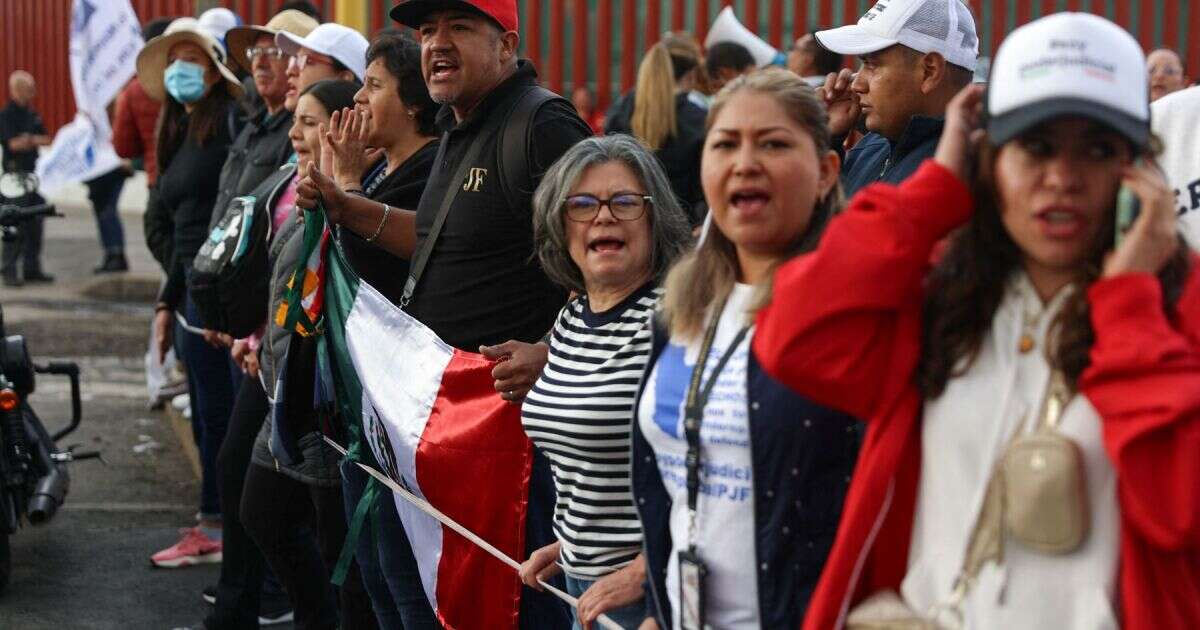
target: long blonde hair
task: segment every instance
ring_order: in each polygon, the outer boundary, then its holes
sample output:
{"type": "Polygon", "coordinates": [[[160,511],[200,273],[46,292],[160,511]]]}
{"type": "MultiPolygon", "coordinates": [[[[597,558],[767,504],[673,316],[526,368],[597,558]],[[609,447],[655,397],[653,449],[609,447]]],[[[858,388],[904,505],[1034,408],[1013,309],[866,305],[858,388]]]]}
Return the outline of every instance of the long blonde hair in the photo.
{"type": "Polygon", "coordinates": [[[668,33],[664,38],[649,49],[643,58],[638,71],[631,125],[632,134],[651,150],[656,151],[678,132],[675,102],[677,81],[688,72],[699,65],[699,58],[694,48],[682,37],[668,33]]]}
{"type": "MultiPolygon", "coordinates": [[[[670,271],[665,282],[664,313],[672,337],[686,341],[700,338],[709,308],[726,300],[735,285],[739,270],[735,246],[714,222],[700,245],[680,258],[670,271]]],[[[773,68],[738,77],[725,86],[712,101],[705,127],[710,129],[723,108],[737,92],[752,91],[769,96],[776,100],[798,125],[811,136],[819,159],[833,146],[826,110],[813,89],[797,76],[785,70],[773,68]]],[[[815,248],[828,221],[841,207],[843,202],[840,184],[835,184],[834,188],[818,202],[808,225],[784,257],[780,258],[776,265],[795,255],[815,248]]],[[[747,316],[752,316],[769,301],[772,288],[772,279],[760,285],[747,316]]],[[[773,278],[774,266],[769,277],[773,278]]]]}

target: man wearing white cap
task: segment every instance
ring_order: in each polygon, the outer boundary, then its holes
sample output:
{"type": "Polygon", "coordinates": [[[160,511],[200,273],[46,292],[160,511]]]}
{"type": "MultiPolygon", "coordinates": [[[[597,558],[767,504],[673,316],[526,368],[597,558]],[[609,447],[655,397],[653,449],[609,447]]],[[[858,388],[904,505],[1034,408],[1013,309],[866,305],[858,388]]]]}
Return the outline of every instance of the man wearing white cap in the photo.
{"type": "Polygon", "coordinates": [[[860,56],[861,70],[853,75],[848,69],[827,78],[823,92],[829,112],[831,129],[835,137],[843,137],[861,122],[869,132],[847,155],[842,170],[842,180],[847,196],[874,181],[898,183],[914,172],[919,164],[933,154],[941,129],[945,108],[953,96],[971,81],[978,53],[978,42],[973,18],[962,0],[880,0],[855,24],[815,33],[819,45],[839,54],[860,56]]]}
{"type": "Polygon", "coordinates": [[[302,37],[286,32],[276,34],[276,45],[293,58],[288,67],[288,87],[285,105],[290,110],[294,110],[299,93],[309,85],[323,79],[340,79],[362,83],[365,72],[365,58],[369,43],[358,31],[335,23],[326,23],[318,26],[307,35],[302,37]]]}

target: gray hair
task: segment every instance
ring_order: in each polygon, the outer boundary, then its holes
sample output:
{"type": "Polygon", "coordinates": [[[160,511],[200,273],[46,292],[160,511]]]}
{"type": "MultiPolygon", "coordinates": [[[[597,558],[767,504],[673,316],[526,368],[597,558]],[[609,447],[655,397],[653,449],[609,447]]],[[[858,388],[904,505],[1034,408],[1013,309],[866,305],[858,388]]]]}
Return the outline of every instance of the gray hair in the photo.
{"type": "Polygon", "coordinates": [[[576,144],[557,160],[545,174],[533,197],[533,231],[537,258],[548,277],[557,284],[578,293],[586,293],[582,272],[570,257],[565,231],[563,210],[566,198],[588,168],[611,162],[623,163],[638,178],[652,200],[647,209],[651,232],[651,276],[660,281],[674,261],[689,245],[691,240],[688,222],[657,159],[633,137],[621,133],[607,136],[587,138],[576,144]]]}

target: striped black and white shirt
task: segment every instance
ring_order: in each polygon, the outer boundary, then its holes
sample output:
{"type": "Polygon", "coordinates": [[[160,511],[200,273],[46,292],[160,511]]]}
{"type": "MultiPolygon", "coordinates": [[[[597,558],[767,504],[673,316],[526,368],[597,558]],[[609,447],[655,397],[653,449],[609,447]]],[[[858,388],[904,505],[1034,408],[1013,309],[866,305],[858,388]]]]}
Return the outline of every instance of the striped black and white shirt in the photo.
{"type": "Polygon", "coordinates": [[[552,332],[548,362],[523,404],[522,421],[527,435],[549,459],[553,470],[557,494],[553,526],[561,547],[561,562],[568,575],[591,580],[608,574],[632,562],[641,548],[642,536],[630,489],[630,437],[632,413],[637,386],[651,351],[649,322],[662,291],[648,283],[616,306],[601,313],[593,313],[585,295],[572,300],[562,309],[552,332]]]}

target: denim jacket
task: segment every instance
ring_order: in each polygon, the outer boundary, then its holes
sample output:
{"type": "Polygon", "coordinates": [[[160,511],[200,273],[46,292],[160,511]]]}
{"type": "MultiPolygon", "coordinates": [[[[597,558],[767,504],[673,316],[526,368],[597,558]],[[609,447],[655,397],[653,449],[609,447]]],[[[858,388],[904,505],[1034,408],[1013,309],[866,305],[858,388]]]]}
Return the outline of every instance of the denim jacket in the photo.
{"type": "MultiPolygon", "coordinates": [[[[862,424],[850,416],[819,406],[792,392],[766,374],[751,353],[747,373],[747,387],[753,484],[758,599],[761,626],[765,628],[798,628],[834,539],[845,496],[861,444],[862,424]]],[[[656,318],[650,359],[641,380],[633,409],[631,483],[634,500],[643,529],[646,562],[648,607],[662,628],[672,628],[670,600],[664,587],[672,543],[669,522],[672,502],[663,483],[655,456],[639,424],[638,411],[649,377],[667,342],[667,332],[656,318]]]]}

